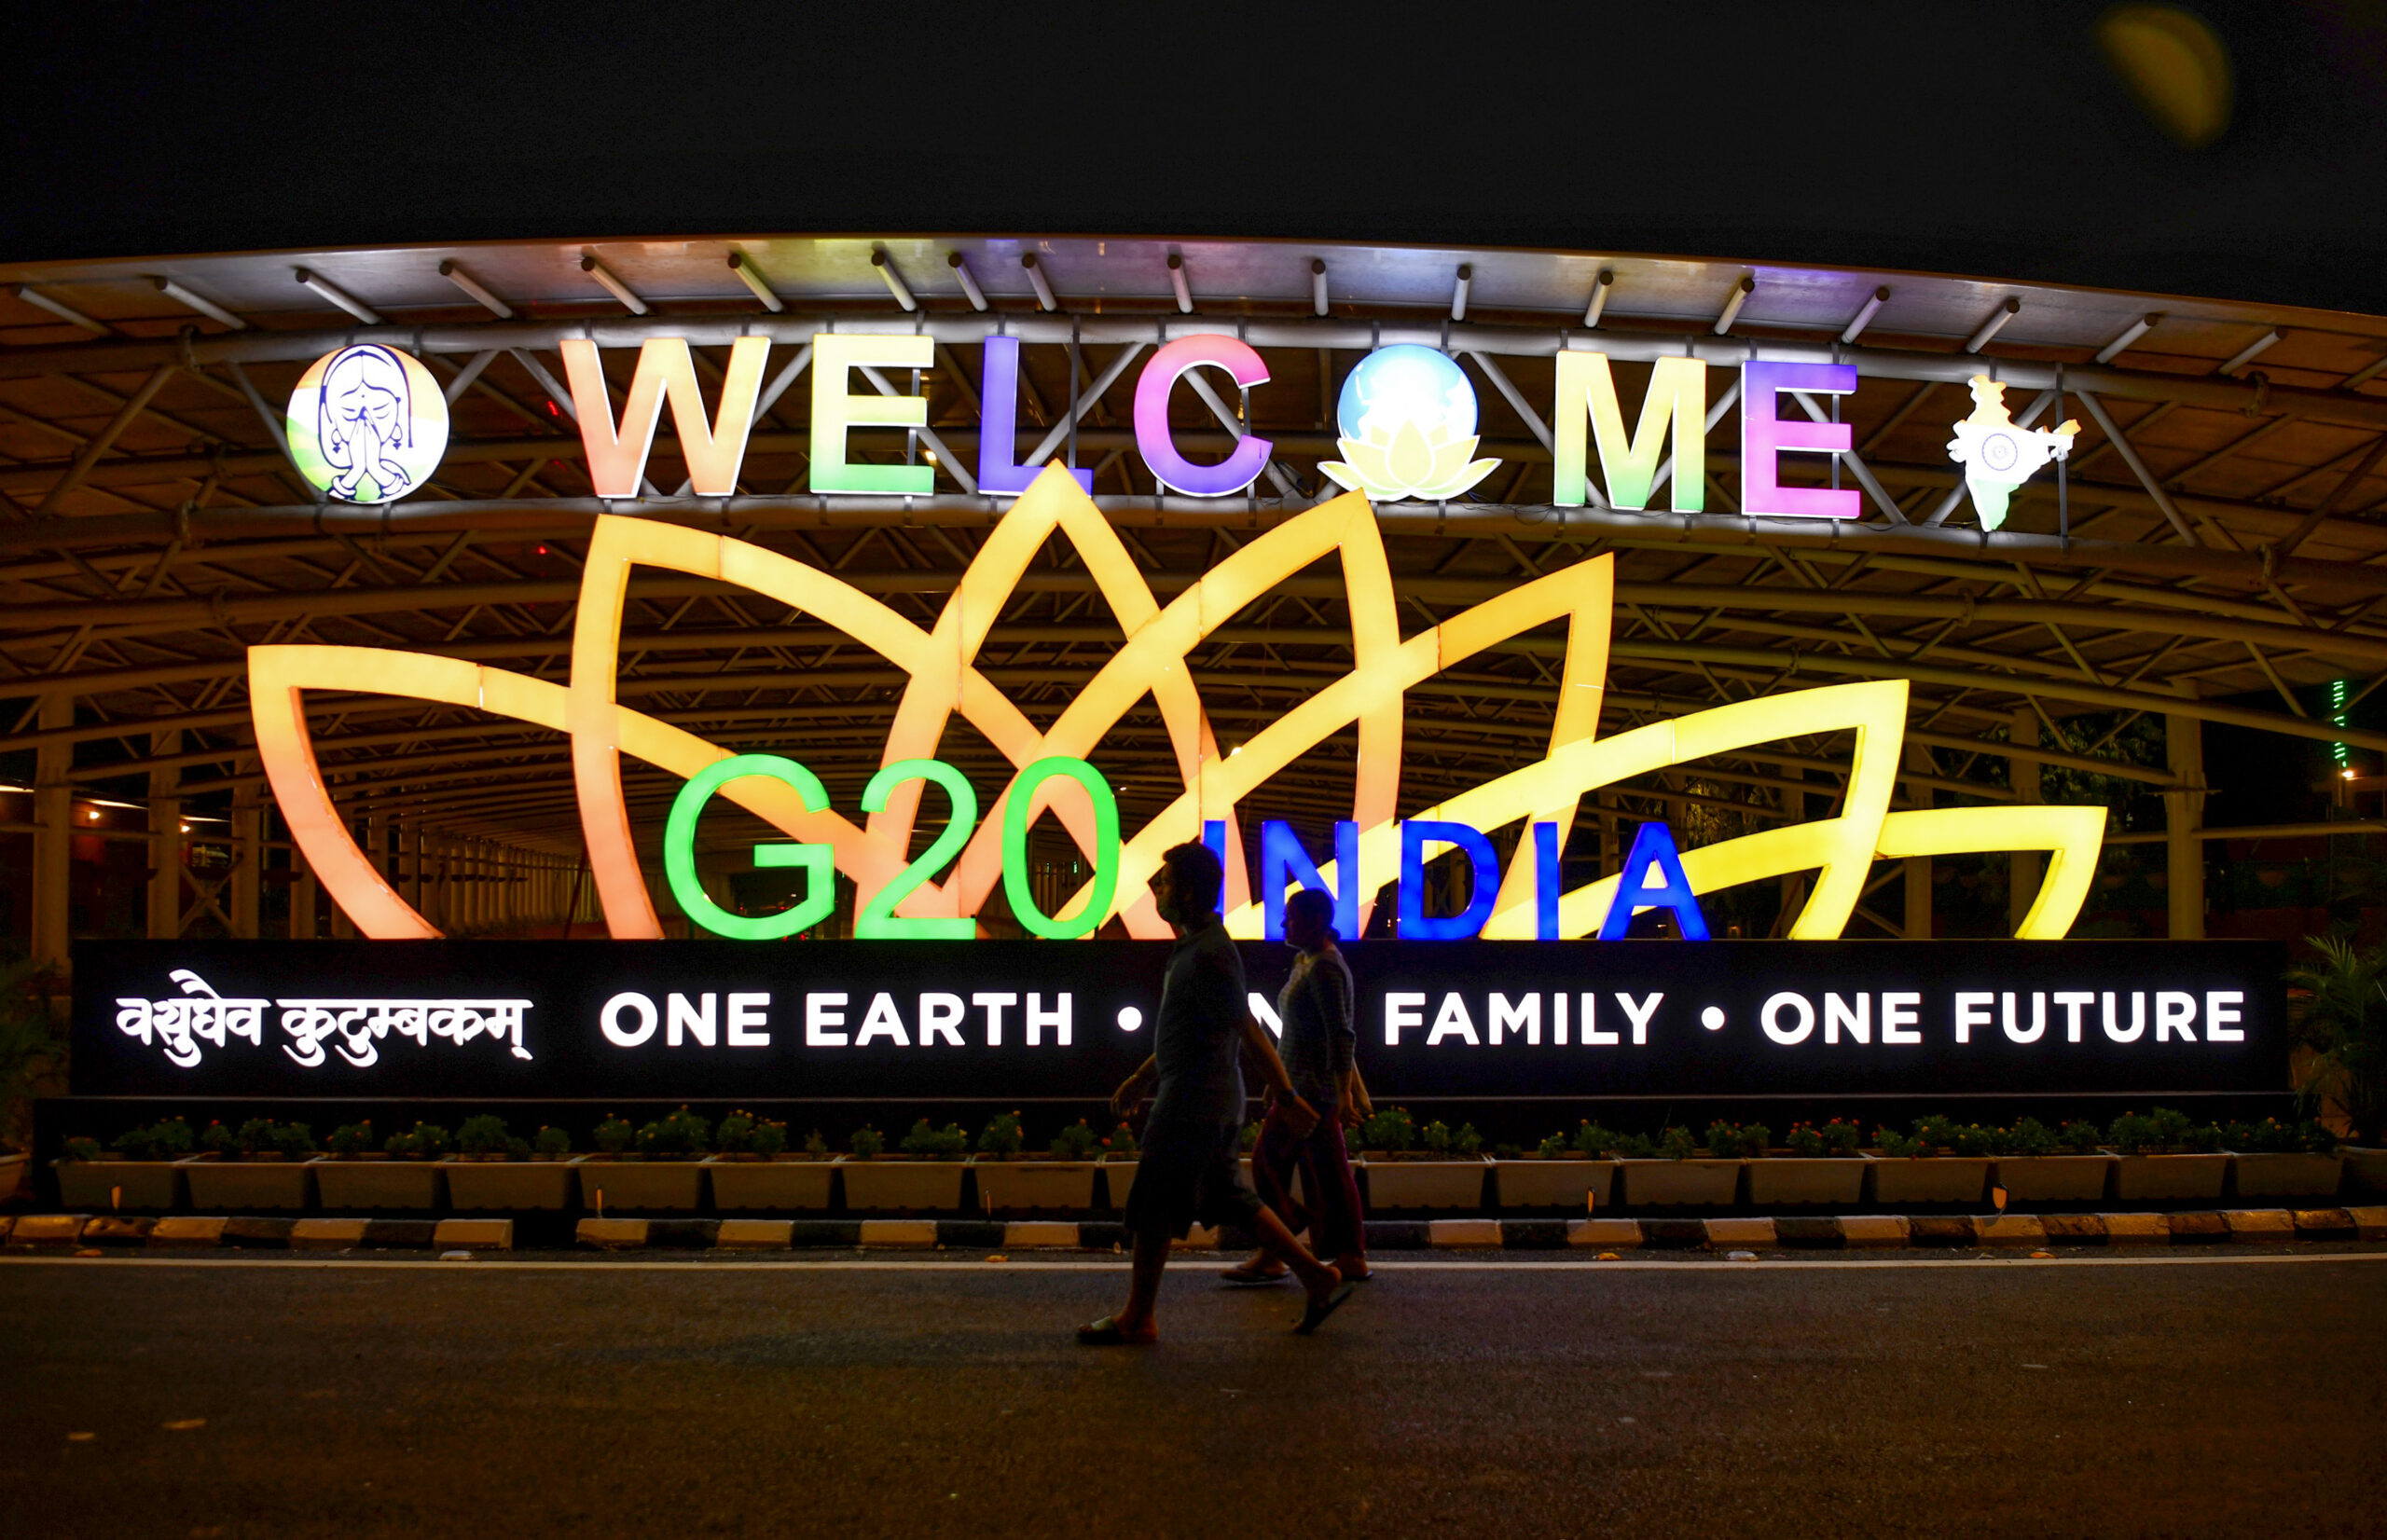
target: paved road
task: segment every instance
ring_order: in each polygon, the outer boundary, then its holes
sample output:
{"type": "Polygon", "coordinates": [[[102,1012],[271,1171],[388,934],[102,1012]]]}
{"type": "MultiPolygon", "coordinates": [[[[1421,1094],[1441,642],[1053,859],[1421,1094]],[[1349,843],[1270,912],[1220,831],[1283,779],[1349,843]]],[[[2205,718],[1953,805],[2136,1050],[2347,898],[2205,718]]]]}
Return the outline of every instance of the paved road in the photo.
{"type": "Polygon", "coordinates": [[[0,1533],[11,1536],[946,1534],[1758,1535],[1935,1533],[2376,1535],[2387,1519],[2380,1429],[2387,1400],[2387,1259],[2325,1261],[2021,1262],[1569,1267],[1395,1263],[1314,1341],[1290,1336],[1290,1294],[1222,1292],[1192,1269],[1173,1276],[1158,1350],[1081,1351],[1066,1328],[1108,1308],[1125,1276],[1108,1265],[650,1265],[0,1263],[0,1533]]]}

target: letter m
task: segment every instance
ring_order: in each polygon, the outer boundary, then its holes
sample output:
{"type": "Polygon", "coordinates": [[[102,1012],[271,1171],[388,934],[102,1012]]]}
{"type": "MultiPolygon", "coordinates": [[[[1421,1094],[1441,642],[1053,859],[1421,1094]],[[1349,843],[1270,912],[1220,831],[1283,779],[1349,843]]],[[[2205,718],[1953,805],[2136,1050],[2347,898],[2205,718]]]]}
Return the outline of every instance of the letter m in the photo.
{"type": "Polygon", "coordinates": [[[1656,361],[1635,433],[1628,445],[1608,358],[1600,352],[1565,351],[1557,353],[1553,430],[1554,504],[1580,507],[1587,502],[1587,437],[1595,440],[1609,502],[1618,509],[1639,510],[1648,507],[1671,418],[1673,435],[1672,510],[1696,513],[1704,507],[1705,363],[1697,359],[1670,357],[1656,361]]]}
{"type": "Polygon", "coordinates": [[[668,398],[694,492],[710,496],[732,495],[746,447],[769,343],[766,338],[743,337],[733,342],[716,425],[707,419],[689,346],[683,337],[652,337],[643,343],[617,431],[597,346],[586,339],[564,339],[560,345],[586,456],[587,470],[597,495],[609,498],[638,497],[664,401],[668,398]]]}

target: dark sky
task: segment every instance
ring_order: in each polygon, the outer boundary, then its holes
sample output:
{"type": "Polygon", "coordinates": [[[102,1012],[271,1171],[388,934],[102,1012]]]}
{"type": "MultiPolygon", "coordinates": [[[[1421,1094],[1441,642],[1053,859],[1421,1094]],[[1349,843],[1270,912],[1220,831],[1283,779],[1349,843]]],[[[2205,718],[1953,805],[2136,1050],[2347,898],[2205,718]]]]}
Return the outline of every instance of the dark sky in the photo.
{"type": "Polygon", "coordinates": [[[2174,145],[2138,111],[2096,47],[2094,4],[1690,5],[1200,6],[1115,3],[1085,6],[318,5],[30,7],[11,18],[0,260],[480,238],[931,230],[1262,236],[1556,246],[1919,268],[2363,309],[2387,308],[2387,0],[2201,5],[2234,63],[2237,105],[2229,131],[2202,151],[2174,145]]]}

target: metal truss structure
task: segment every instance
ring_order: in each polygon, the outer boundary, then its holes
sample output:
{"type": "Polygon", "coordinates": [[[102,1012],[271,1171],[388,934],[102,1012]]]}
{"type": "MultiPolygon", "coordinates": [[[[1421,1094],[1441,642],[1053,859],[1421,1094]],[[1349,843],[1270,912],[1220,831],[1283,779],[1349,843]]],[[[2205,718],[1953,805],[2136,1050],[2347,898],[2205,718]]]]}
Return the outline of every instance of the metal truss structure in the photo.
{"type": "MultiPolygon", "coordinates": [[[[1407,629],[1422,629],[1525,579],[1613,551],[1618,607],[1603,733],[1790,686],[1874,679],[1910,681],[1909,762],[1898,805],[2035,799],[2044,766],[2123,777],[2165,797],[2173,934],[2201,934],[2201,721],[2303,739],[2387,753],[2387,736],[2333,724],[2298,688],[2387,678],[2387,318],[1909,274],[1581,254],[1129,240],[773,238],[285,253],[17,267],[0,280],[0,748],[30,780],[0,835],[33,836],[34,950],[62,956],[67,838],[76,818],[148,846],[150,931],[256,933],[259,886],[289,880],[293,932],[316,934],[310,885],[267,830],[245,696],[245,648],[291,641],[407,647],[561,677],[588,530],[608,511],[731,533],[824,569],[928,625],[1000,508],[975,487],[980,344],[996,333],[1022,342],[1018,458],[1091,467],[1097,499],[1163,601],[1246,540],[1340,490],[1325,478],[1342,377],[1373,347],[1417,341],[1450,352],[1474,380],[1493,475],[1464,502],[1380,507],[1407,629]],[[1732,373],[1712,375],[1705,513],[1552,506],[1553,357],[1587,347],[1615,359],[1627,402],[1660,357],[1853,363],[1854,451],[1813,472],[1863,491],[1859,521],[1759,519],[1738,514],[1732,373]],[[735,338],[770,337],[767,383],[736,496],[682,496],[676,442],[658,437],[645,497],[594,497],[557,347],[592,338],[622,390],[642,339],[686,337],[711,387],[735,338]],[[321,504],[287,459],[279,406],[309,361],[361,339],[418,354],[446,387],[456,428],[435,483],[402,504],[321,504]],[[935,366],[880,389],[929,397],[927,428],[856,430],[853,458],[936,465],[932,497],[820,497],[807,491],[806,345],[824,330],[927,335],[935,366]],[[1177,444],[1200,460],[1256,431],[1276,447],[1250,496],[1192,500],[1154,486],[1128,431],[1134,364],[1171,337],[1230,332],[1261,351],[1272,378],[1238,400],[1190,377],[1174,402],[1177,444]],[[2025,486],[2003,529],[1980,530],[1944,446],[1975,373],[2007,382],[2018,421],[2083,419],[2069,464],[2025,486]],[[2100,743],[2143,716],[2173,723],[2164,767],[2115,763],[2100,743]],[[183,852],[189,840],[224,853],[207,883],[183,852]]],[[[582,889],[568,748],[556,735],[449,708],[354,695],[317,720],[318,746],[342,803],[397,875],[466,925],[594,912],[582,889]]],[[[901,677],[832,629],[701,578],[644,574],[632,584],[622,637],[621,695],[717,743],[796,753],[849,804],[879,760],[901,677]]],[[[1403,801],[1420,805],[1511,769],[1549,734],[1560,636],[1525,634],[1410,693],[1403,801]]],[[[1323,572],[1292,578],[1208,639],[1194,670],[1222,743],[1257,730],[1349,665],[1340,583],[1323,572]]],[[[1028,712],[1056,712],[1121,639],[1083,566],[1056,542],[1013,593],[979,664],[1028,712]]],[[[1848,743],[1821,734],[1603,793],[1582,824],[1613,864],[1617,822],[1667,808],[1797,821],[1838,795],[1848,743]]],[[[1131,821],[1175,795],[1170,747],[1157,710],[1130,713],[1097,755],[1131,821]]],[[[1351,786],[1349,744],[1330,740],[1253,797],[1249,816],[1322,823],[1351,786]]],[[[1858,909],[1880,932],[1929,933],[1929,888],[1908,873],[1904,920],[1858,909]]],[[[677,783],[654,772],[628,777],[632,815],[655,828],[677,783]]],[[[945,757],[991,775],[1000,758],[959,728],[945,757]]]]}

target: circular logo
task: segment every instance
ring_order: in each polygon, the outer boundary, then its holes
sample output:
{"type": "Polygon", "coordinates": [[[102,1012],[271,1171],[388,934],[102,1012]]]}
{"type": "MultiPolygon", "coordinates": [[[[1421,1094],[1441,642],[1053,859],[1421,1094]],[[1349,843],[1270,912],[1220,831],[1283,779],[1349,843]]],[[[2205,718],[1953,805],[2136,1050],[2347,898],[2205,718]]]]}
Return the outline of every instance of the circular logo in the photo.
{"type": "Polygon", "coordinates": [[[421,363],[407,353],[379,345],[356,345],[325,355],[310,365],[294,390],[286,414],[286,434],[292,457],[303,478],[329,499],[352,503],[387,503],[418,491],[440,463],[448,436],[448,406],[435,379],[421,363]]]}
{"type": "Polygon", "coordinates": [[[1373,427],[1388,440],[1408,425],[1428,435],[1440,426],[1453,442],[1476,437],[1478,406],[1474,392],[1458,365],[1437,349],[1416,344],[1395,344],[1372,351],[1348,375],[1338,400],[1338,425],[1344,437],[1367,441],[1373,427]]]}
{"type": "Polygon", "coordinates": [[[2007,471],[2014,467],[2020,459],[2020,450],[2012,436],[2004,433],[1993,433],[1983,435],[1980,444],[1980,456],[1984,464],[1993,471],[2007,471]]]}

